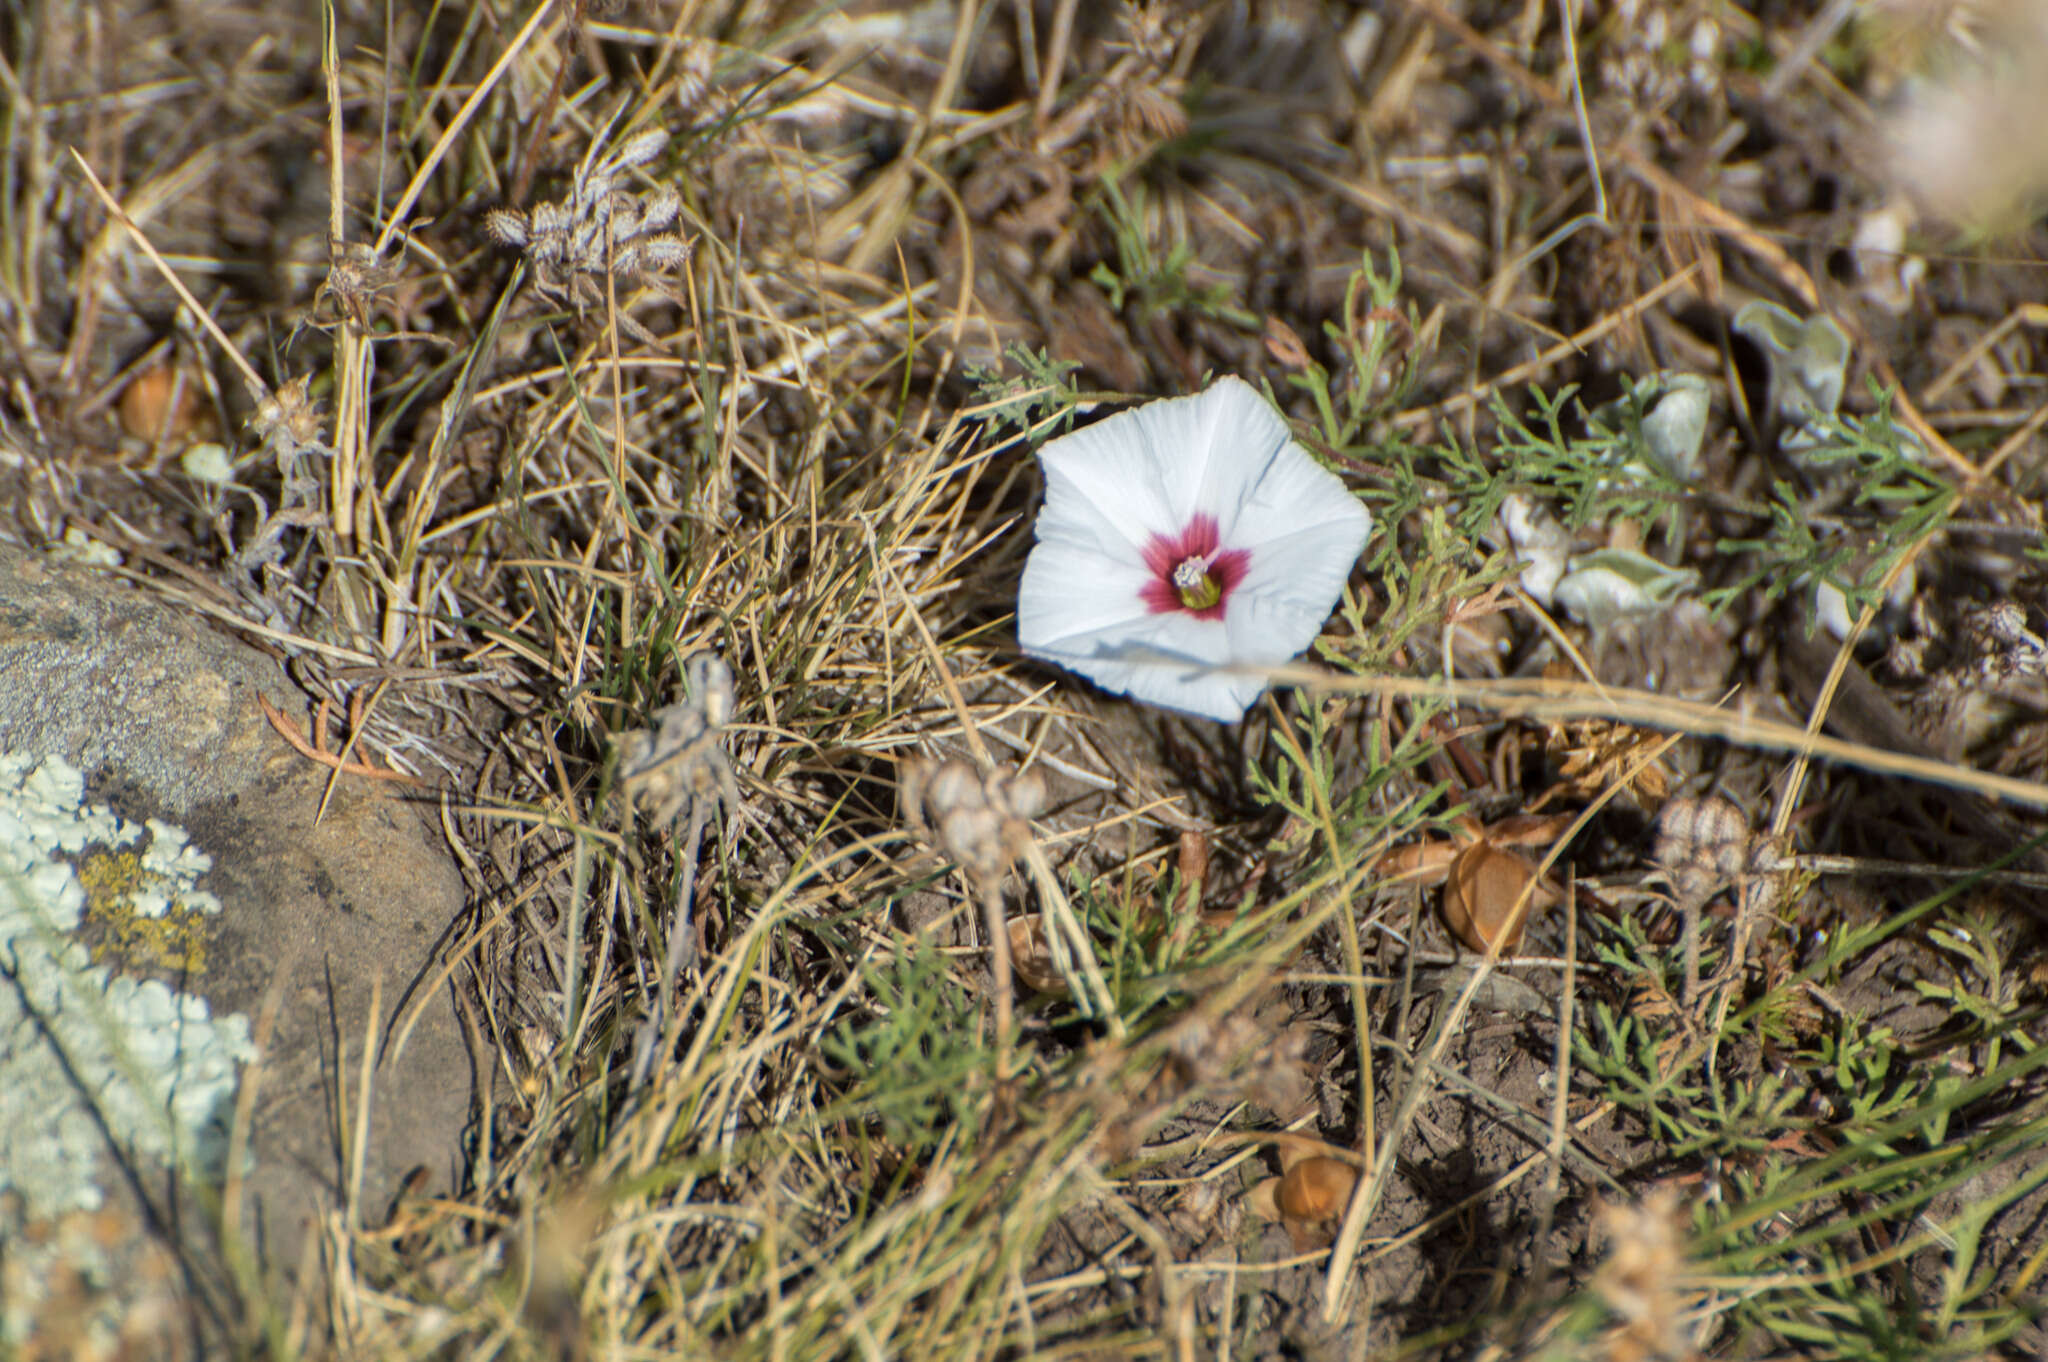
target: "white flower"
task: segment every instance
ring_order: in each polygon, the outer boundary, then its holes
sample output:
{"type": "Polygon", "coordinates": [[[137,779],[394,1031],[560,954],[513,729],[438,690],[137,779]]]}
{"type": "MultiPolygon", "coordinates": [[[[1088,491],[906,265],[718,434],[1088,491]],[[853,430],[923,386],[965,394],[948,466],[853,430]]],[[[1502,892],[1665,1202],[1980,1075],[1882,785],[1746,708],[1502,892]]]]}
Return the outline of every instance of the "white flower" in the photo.
{"type": "Polygon", "coordinates": [[[1199,395],[1150,403],[1049,443],[1040,452],[1048,490],[1019,592],[1017,623],[1022,649],[1142,701],[1226,722],[1238,720],[1266,687],[1263,677],[1215,671],[1232,665],[1271,666],[1288,660],[1314,640],[1371,531],[1371,516],[1342,483],[1296,444],[1280,415],[1244,381],[1226,376],[1199,395]]]}

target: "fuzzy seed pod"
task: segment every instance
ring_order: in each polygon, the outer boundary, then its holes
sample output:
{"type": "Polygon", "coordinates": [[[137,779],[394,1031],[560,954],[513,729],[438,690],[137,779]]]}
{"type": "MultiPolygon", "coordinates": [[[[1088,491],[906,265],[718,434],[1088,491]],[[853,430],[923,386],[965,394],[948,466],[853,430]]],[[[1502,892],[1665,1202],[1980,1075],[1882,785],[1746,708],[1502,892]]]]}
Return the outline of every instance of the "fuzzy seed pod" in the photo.
{"type": "Polygon", "coordinates": [[[1757,844],[1746,816],[1732,801],[1716,796],[1673,799],[1658,816],[1652,860],[1669,880],[1681,903],[1702,904],[1724,885],[1751,870],[1757,844]]]}
{"type": "Polygon", "coordinates": [[[1029,820],[1046,805],[1048,792],[1043,776],[1036,768],[1019,773],[1001,769],[984,774],[968,761],[956,759],[938,763],[906,762],[903,779],[903,808],[908,821],[935,834],[941,848],[974,874],[991,879],[1000,877],[1007,865],[1019,855],[1030,838],[1029,820]]]}

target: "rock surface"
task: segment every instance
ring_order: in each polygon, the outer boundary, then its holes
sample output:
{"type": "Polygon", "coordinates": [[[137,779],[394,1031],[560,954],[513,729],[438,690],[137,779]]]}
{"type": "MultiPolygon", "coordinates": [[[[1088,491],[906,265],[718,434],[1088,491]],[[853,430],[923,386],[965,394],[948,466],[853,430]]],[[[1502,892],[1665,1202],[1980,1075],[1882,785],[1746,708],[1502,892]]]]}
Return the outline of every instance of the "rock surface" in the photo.
{"type": "MultiPolygon", "coordinates": [[[[436,950],[465,904],[461,877],[424,816],[434,805],[417,792],[343,775],[316,822],[329,771],[293,751],[262,716],[258,694],[304,727],[308,706],[272,659],[216,630],[203,616],[105,574],[0,545],[0,752],[62,758],[86,773],[89,799],[128,819],[158,818],[179,825],[214,864],[199,886],[220,899],[219,917],[208,915],[202,965],[166,970],[102,922],[86,933],[101,962],[205,997],[215,1015],[247,1014],[262,1057],[243,1077],[256,1083],[242,1227],[266,1271],[295,1273],[307,1232],[354,1194],[353,1225],[377,1225],[409,1171],[423,1165],[430,1177],[418,1192],[449,1187],[459,1172],[475,1077],[436,950]],[[344,1152],[354,1149],[366,1036],[379,1045],[360,1183],[344,1152]]],[[[133,1222],[176,1227],[181,1250],[213,1252],[204,1197],[149,1168],[120,1173],[110,1155],[103,1184],[111,1202],[142,1195],[156,1203],[133,1222]]]]}

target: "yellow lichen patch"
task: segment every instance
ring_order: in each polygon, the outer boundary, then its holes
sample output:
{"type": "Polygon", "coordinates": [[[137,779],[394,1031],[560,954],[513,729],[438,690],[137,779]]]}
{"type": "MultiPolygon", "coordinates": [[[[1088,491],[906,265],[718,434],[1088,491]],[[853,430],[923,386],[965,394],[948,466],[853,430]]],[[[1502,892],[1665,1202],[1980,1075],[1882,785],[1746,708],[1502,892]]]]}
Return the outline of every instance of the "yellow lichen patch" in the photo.
{"type": "Polygon", "coordinates": [[[100,926],[106,934],[93,948],[93,958],[196,975],[205,972],[208,932],[203,911],[174,906],[160,916],[149,916],[136,911],[136,894],[158,878],[146,870],[136,852],[125,850],[116,852],[97,852],[85,857],[76,871],[86,896],[86,919],[100,926]]]}
{"type": "Polygon", "coordinates": [[[139,855],[131,850],[96,852],[84,858],[76,871],[86,896],[88,914],[106,921],[123,912],[131,912],[136,891],[142,887],[146,878],[139,855]]]}

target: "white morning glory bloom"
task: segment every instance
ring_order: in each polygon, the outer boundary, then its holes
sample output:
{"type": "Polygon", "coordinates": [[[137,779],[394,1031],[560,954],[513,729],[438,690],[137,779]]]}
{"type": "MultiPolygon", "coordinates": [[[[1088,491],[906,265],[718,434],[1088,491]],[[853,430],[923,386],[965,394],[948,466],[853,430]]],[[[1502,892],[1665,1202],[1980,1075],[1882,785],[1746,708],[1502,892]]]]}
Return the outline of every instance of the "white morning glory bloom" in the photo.
{"type": "Polygon", "coordinates": [[[1263,677],[1214,671],[1237,664],[1268,666],[1286,662],[1315,639],[1369,535],[1372,517],[1342,483],[1294,442],[1286,422],[1258,392],[1239,379],[1225,376],[1199,395],[1151,402],[1049,443],[1039,452],[1048,488],[1017,600],[1018,635],[1024,651],[1147,703],[1227,722],[1238,720],[1266,687],[1263,677]]]}

